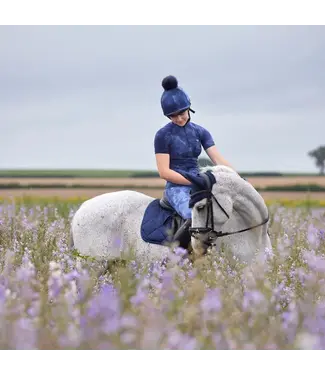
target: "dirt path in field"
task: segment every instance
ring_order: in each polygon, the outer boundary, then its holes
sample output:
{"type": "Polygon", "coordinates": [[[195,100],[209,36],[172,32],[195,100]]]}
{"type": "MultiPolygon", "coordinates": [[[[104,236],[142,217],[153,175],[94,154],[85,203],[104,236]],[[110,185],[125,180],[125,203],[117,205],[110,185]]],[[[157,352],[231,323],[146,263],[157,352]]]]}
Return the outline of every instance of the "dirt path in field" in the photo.
{"type": "MultiPolygon", "coordinates": [[[[26,196],[41,197],[51,197],[74,198],[81,197],[86,199],[104,193],[121,190],[119,189],[67,189],[69,188],[61,189],[46,189],[7,189],[0,190],[0,198],[6,197],[5,198],[26,196]]],[[[304,192],[262,192],[261,194],[264,199],[269,200],[283,199],[294,200],[307,199],[308,195],[304,192]]],[[[133,189],[158,199],[162,196],[163,190],[161,189],[133,189]]],[[[312,192],[309,196],[310,199],[317,200],[325,200],[325,192],[312,192]]]]}

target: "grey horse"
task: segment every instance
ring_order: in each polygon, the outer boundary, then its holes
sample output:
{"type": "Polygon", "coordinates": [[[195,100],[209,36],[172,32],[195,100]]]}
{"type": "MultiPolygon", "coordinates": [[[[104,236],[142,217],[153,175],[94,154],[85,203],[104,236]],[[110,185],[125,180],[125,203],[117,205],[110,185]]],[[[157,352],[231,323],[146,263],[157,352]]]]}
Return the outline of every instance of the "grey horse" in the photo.
{"type": "MultiPolygon", "coordinates": [[[[192,253],[196,259],[203,256],[210,249],[218,248],[222,245],[241,261],[250,262],[254,259],[257,253],[262,252],[267,248],[272,248],[268,232],[268,210],[263,199],[250,183],[243,179],[231,168],[224,166],[203,167],[199,173],[213,175],[214,181],[208,189],[198,189],[197,199],[192,209],[192,220],[190,230],[191,235],[190,242],[192,253]],[[204,194],[200,197],[201,190],[204,194]]],[[[158,260],[166,258],[171,251],[171,247],[167,244],[157,244],[144,241],[140,234],[143,218],[147,208],[155,199],[142,193],[128,190],[123,190],[99,195],[83,202],[72,218],[71,227],[71,234],[73,246],[81,255],[108,260],[116,260],[127,259],[131,252],[139,259],[158,260]]]]}

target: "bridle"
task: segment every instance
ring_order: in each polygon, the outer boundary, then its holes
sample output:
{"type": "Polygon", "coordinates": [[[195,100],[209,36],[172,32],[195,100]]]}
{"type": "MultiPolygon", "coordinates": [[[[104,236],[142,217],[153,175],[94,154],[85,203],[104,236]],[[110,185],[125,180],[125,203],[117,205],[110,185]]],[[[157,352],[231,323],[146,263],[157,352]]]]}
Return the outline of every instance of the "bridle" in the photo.
{"type": "Polygon", "coordinates": [[[195,234],[208,234],[208,240],[202,242],[209,247],[215,239],[226,236],[241,233],[256,228],[265,224],[269,221],[269,213],[267,216],[262,222],[256,225],[243,229],[236,231],[228,232],[216,231],[214,230],[213,209],[213,199],[222,211],[227,217],[228,219],[230,218],[228,214],[219,202],[212,192],[212,183],[209,183],[209,188],[200,190],[195,192],[191,194],[190,207],[193,207],[195,203],[204,198],[208,199],[206,204],[207,210],[206,222],[205,227],[190,227],[189,231],[192,237],[195,237],[195,234]],[[211,222],[211,226],[209,226],[209,221],[211,222]]]}

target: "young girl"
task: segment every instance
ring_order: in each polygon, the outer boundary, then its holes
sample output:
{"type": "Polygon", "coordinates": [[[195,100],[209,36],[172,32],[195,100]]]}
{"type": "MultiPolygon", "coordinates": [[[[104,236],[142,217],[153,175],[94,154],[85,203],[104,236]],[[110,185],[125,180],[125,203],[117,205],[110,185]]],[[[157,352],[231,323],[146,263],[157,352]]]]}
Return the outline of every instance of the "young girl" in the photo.
{"type": "Polygon", "coordinates": [[[188,96],[178,85],[177,79],[173,76],[168,76],[163,79],[162,84],[164,91],[161,98],[161,105],[164,115],[172,120],[156,132],[154,142],[154,146],[158,171],[161,178],[166,180],[164,194],[168,201],[181,217],[187,220],[174,236],[174,241],[179,241],[181,247],[187,247],[189,240],[189,236],[188,229],[191,224],[191,210],[189,206],[191,183],[178,172],[183,171],[195,174],[199,173],[198,159],[202,146],[211,160],[215,165],[220,164],[232,167],[218,152],[210,132],[201,126],[191,122],[190,111],[194,113],[191,108],[191,103],[188,96]]]}

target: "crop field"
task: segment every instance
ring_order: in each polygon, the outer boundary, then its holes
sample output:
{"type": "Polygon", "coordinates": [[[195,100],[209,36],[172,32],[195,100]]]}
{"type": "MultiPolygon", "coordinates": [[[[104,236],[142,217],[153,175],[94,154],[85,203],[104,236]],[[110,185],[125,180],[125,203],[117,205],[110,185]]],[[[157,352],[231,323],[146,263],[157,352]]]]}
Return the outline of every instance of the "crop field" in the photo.
{"type": "MultiPolygon", "coordinates": [[[[121,190],[121,188],[75,188],[71,189],[67,188],[47,188],[45,189],[34,188],[30,189],[0,189],[0,201],[3,199],[9,199],[17,197],[46,197],[69,198],[76,198],[87,199],[104,193],[121,190]]],[[[277,201],[288,200],[292,201],[309,199],[310,200],[325,201],[325,192],[296,192],[268,191],[266,192],[260,192],[261,196],[266,200],[271,201],[277,201]]],[[[156,198],[162,197],[163,189],[143,188],[132,187],[132,190],[135,190],[156,198]]]]}
{"type": "MultiPolygon", "coordinates": [[[[129,177],[80,177],[68,177],[64,178],[56,177],[35,178],[31,177],[0,177],[0,184],[18,184],[25,185],[29,184],[50,185],[56,184],[61,185],[75,185],[96,186],[101,185],[105,186],[120,187],[124,186],[147,187],[163,188],[166,182],[160,178],[144,178],[139,177],[135,178],[129,177]]],[[[283,176],[275,177],[246,177],[246,180],[251,183],[255,187],[259,187],[263,188],[269,186],[282,186],[300,184],[300,185],[311,184],[315,184],[321,186],[325,186],[325,176],[297,176],[287,177],[283,176]]]]}
{"type": "MultiPolygon", "coordinates": [[[[156,198],[162,197],[164,181],[158,178],[131,177],[121,170],[118,177],[92,172],[62,177],[60,170],[57,176],[13,176],[0,175],[0,337],[0,349],[325,349],[325,191],[260,191],[270,210],[270,225],[269,230],[273,248],[265,250],[251,267],[240,263],[223,249],[217,247],[217,251],[193,263],[182,260],[184,249],[171,249],[170,262],[166,265],[140,260],[133,256],[124,264],[117,264],[101,275],[107,261],[84,257],[69,248],[69,226],[72,215],[82,201],[98,194],[125,189],[133,189],[156,198]]],[[[283,176],[279,177],[247,177],[248,181],[256,187],[314,184],[325,187],[325,178],[318,176],[283,176]]]]}
{"type": "Polygon", "coordinates": [[[192,264],[182,259],[183,249],[171,251],[170,264],[152,263],[130,257],[125,264],[116,265],[103,275],[98,275],[106,264],[95,259],[81,257],[77,251],[71,251],[68,246],[70,220],[78,205],[74,199],[56,200],[34,197],[33,201],[0,202],[0,318],[1,322],[0,339],[0,349],[325,349],[325,233],[324,228],[325,208],[312,208],[302,202],[300,207],[288,207],[270,204],[270,234],[273,248],[265,250],[250,267],[240,263],[223,249],[217,248],[216,252],[192,264]]]}
{"type": "MultiPolygon", "coordinates": [[[[11,177],[5,175],[0,173],[0,199],[21,196],[46,197],[53,196],[65,198],[76,197],[81,197],[85,199],[107,192],[128,189],[136,190],[156,198],[162,197],[165,181],[159,178],[153,177],[107,177],[103,171],[94,177],[90,173],[80,172],[83,177],[78,176],[76,171],[68,173],[75,173],[76,177],[49,177],[45,175],[44,177],[29,177],[34,173],[29,170],[29,174],[17,176],[13,173],[11,177]]],[[[281,187],[286,187],[296,185],[316,185],[322,187],[324,191],[261,191],[260,194],[267,200],[302,200],[306,199],[317,200],[325,200],[325,176],[305,175],[300,176],[250,177],[245,178],[256,188],[281,187]]],[[[132,172],[124,171],[125,175],[132,172]]],[[[56,172],[62,175],[64,172],[56,172]]],[[[121,170],[118,174],[122,174],[121,170]]]]}

